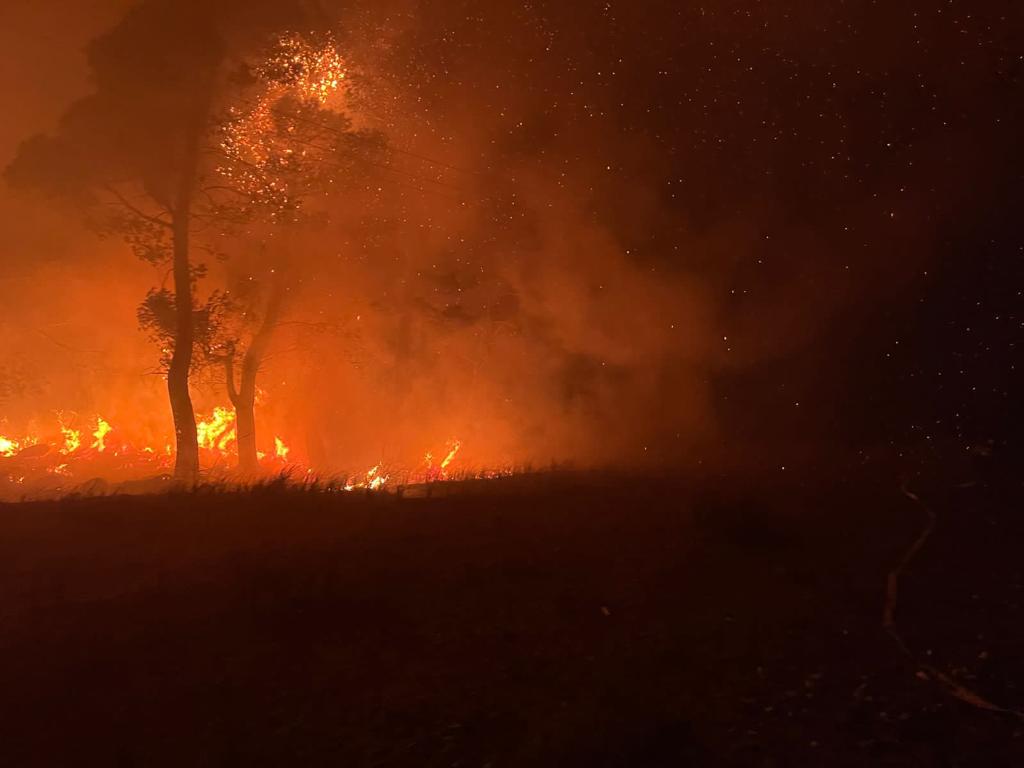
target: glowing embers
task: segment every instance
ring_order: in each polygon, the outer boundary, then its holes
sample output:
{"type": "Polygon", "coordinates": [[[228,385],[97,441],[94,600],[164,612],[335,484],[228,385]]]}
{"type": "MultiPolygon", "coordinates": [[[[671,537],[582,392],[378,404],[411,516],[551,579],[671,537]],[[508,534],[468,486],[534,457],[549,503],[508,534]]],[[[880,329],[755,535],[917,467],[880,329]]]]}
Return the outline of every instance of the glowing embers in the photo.
{"type": "Polygon", "coordinates": [[[316,102],[322,105],[338,90],[346,76],[345,64],[332,39],[328,37],[320,44],[313,43],[293,32],[280,36],[267,58],[256,67],[256,75],[263,81],[280,90],[289,90],[303,100],[316,102]]]}
{"type": "Polygon", "coordinates": [[[219,145],[226,160],[217,170],[233,187],[256,203],[280,212],[293,207],[294,202],[289,192],[289,174],[294,175],[301,160],[317,142],[300,136],[302,126],[309,122],[297,117],[286,107],[289,101],[314,108],[322,107],[341,87],[345,78],[344,62],[332,39],[316,44],[297,34],[287,34],[280,37],[268,55],[254,70],[261,89],[252,102],[230,108],[228,121],[222,127],[219,145]]]}

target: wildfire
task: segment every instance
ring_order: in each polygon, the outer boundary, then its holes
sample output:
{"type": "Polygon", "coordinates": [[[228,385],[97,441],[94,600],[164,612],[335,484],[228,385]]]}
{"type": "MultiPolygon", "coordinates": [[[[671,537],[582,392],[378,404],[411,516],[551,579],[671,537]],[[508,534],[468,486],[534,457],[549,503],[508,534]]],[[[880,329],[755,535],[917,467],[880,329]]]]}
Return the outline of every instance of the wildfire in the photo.
{"type": "Polygon", "coordinates": [[[275,444],[275,453],[277,457],[282,460],[287,460],[288,454],[290,453],[290,449],[279,436],[274,438],[275,444]]]}
{"type": "Polygon", "coordinates": [[[424,465],[423,476],[429,482],[440,480],[445,480],[449,478],[447,470],[450,465],[460,450],[462,445],[461,441],[457,439],[451,439],[447,445],[447,452],[444,459],[438,464],[434,464],[434,457],[432,452],[428,451],[424,456],[424,465]]]}
{"type": "MultiPolygon", "coordinates": [[[[112,443],[110,434],[124,435],[100,415],[93,416],[95,428],[86,432],[92,437],[88,450],[83,450],[83,432],[72,426],[75,422],[58,412],[56,428],[49,439],[40,440],[34,436],[0,436],[0,481],[24,488],[26,481],[39,483],[44,489],[50,483],[100,474],[111,479],[131,479],[166,475],[174,456],[173,444],[161,438],[151,442],[136,441],[123,437],[112,443]],[[37,445],[39,449],[28,452],[29,448],[37,445]]],[[[389,470],[384,462],[379,462],[365,472],[347,477],[340,487],[348,491],[358,490],[380,491],[395,485],[428,483],[453,479],[453,468],[463,446],[459,439],[451,439],[446,443],[442,460],[436,461],[433,453],[427,451],[422,462],[414,468],[389,470]]],[[[235,412],[230,407],[218,406],[197,421],[197,436],[205,468],[228,470],[235,464],[237,440],[235,412]]],[[[294,461],[291,448],[281,436],[273,436],[273,448],[256,453],[261,464],[268,471],[278,470],[285,464],[301,467],[311,476],[315,469],[294,461]]],[[[473,477],[484,478],[507,476],[511,469],[477,472],[473,477]]]]}
{"type": "Polygon", "coordinates": [[[376,490],[382,487],[388,480],[388,476],[384,474],[379,473],[379,465],[377,465],[367,473],[367,478],[369,482],[369,488],[372,490],[376,490]]]}
{"type": "Polygon", "coordinates": [[[216,169],[222,176],[255,201],[282,210],[291,204],[288,186],[279,172],[295,166],[307,153],[308,142],[295,141],[293,136],[299,124],[285,111],[276,109],[283,100],[290,97],[305,105],[323,106],[341,87],[346,75],[343,60],[331,38],[317,46],[296,33],[280,36],[268,57],[255,68],[255,74],[264,87],[252,105],[231,108],[228,121],[221,130],[220,148],[228,162],[216,169]]]}
{"type": "Polygon", "coordinates": [[[378,490],[386,484],[389,478],[387,474],[382,473],[380,469],[381,465],[377,464],[365,473],[363,477],[358,479],[354,478],[349,478],[343,487],[347,491],[352,491],[358,489],[378,490]]]}
{"type": "Polygon", "coordinates": [[[441,464],[441,469],[445,470],[455,457],[461,448],[461,441],[455,439],[449,443],[449,452],[441,464]]]}
{"type": "Polygon", "coordinates": [[[291,90],[304,100],[324,104],[339,88],[346,75],[344,63],[332,39],[328,38],[322,45],[311,44],[302,36],[295,34],[286,34],[279,37],[273,51],[256,69],[256,74],[262,80],[284,90],[291,90]]]}
{"type": "Polygon", "coordinates": [[[0,456],[9,457],[14,456],[20,449],[20,442],[4,436],[0,435],[0,456]]]}
{"type": "Polygon", "coordinates": [[[64,423],[62,418],[60,418],[60,430],[63,436],[63,446],[60,453],[71,454],[78,450],[81,445],[81,434],[79,430],[75,430],[64,423]]]}
{"type": "Polygon", "coordinates": [[[100,452],[104,452],[106,447],[105,440],[106,436],[112,429],[111,425],[101,417],[97,416],[97,428],[92,434],[94,440],[91,447],[100,452]]]}
{"type": "Polygon", "coordinates": [[[197,436],[200,447],[209,450],[224,452],[230,444],[236,440],[235,415],[231,409],[221,406],[216,406],[210,418],[197,422],[197,436]]]}

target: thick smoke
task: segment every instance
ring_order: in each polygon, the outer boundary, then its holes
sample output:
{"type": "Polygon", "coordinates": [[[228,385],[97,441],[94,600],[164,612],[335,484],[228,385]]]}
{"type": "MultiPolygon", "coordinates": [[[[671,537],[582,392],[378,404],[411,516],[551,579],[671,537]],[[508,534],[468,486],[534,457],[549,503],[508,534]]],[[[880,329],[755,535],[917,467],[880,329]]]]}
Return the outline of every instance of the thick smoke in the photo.
{"type": "MultiPolygon", "coordinates": [[[[766,442],[836,439],[873,406],[858,384],[895,335],[873,320],[907,295],[950,234],[950,213],[973,216],[978,205],[962,182],[967,177],[996,182],[1013,120],[971,127],[951,105],[999,88],[998,66],[939,24],[928,49],[909,47],[902,32],[883,35],[869,57],[843,20],[882,29],[888,21],[861,8],[801,10],[799,23],[778,3],[743,14],[675,3],[595,4],[496,2],[402,2],[300,4],[302,25],[330,27],[352,69],[346,106],[357,127],[379,133],[388,146],[386,158],[309,206],[317,225],[287,232],[263,226],[230,233],[219,242],[229,259],[211,260],[205,291],[255,275],[269,250],[291,275],[284,317],[261,375],[260,430],[287,436],[312,463],[329,469],[365,465],[383,457],[408,462],[458,436],[468,463],[678,463],[728,451],[762,450],[766,442]]],[[[11,389],[3,408],[11,422],[44,419],[56,408],[100,412],[164,435],[169,418],[155,366],[158,354],[134,325],[134,309],[146,290],[165,281],[114,241],[98,241],[70,218],[4,192],[4,218],[14,233],[4,267],[5,314],[0,341],[11,389]]],[[[70,97],[89,91],[77,41],[61,40],[74,87],[47,68],[23,77],[15,89],[45,105],[27,110],[4,136],[6,152],[28,134],[48,130],[70,97]]],[[[251,25],[265,4],[211,4],[209,14],[230,46],[246,45],[282,19],[251,25]]],[[[195,392],[202,408],[226,401],[215,379],[203,379],[195,392]]]]}

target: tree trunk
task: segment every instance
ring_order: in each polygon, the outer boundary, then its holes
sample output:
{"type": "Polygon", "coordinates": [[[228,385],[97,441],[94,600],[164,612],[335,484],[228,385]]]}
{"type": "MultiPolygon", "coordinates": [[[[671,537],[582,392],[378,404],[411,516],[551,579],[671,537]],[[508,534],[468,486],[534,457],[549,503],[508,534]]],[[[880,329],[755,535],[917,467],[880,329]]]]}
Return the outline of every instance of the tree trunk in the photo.
{"type": "Polygon", "coordinates": [[[193,318],[192,280],[189,256],[189,213],[179,208],[175,211],[174,226],[174,259],[173,270],[176,318],[174,348],[168,371],[167,384],[175,431],[176,447],[175,476],[181,479],[193,480],[198,476],[199,468],[198,444],[195,417],[189,390],[189,376],[192,358],[194,337],[193,318]]]}
{"type": "Polygon", "coordinates": [[[243,357],[241,374],[238,388],[235,387],[232,359],[228,356],[227,373],[229,395],[235,408],[239,469],[243,472],[255,472],[258,468],[255,415],[254,411],[257,375],[279,316],[283,292],[281,285],[277,283],[273,288],[261,323],[243,357]]]}
{"type": "Polygon", "coordinates": [[[168,371],[168,392],[175,429],[176,447],[175,476],[180,479],[195,480],[199,472],[199,458],[197,432],[194,411],[189,390],[189,383],[194,343],[193,278],[190,259],[190,226],[192,214],[192,201],[200,160],[200,148],[212,97],[212,79],[202,96],[196,101],[182,149],[181,166],[172,212],[173,226],[173,275],[175,299],[175,328],[174,347],[168,371]]]}
{"type": "Polygon", "coordinates": [[[256,429],[254,409],[255,399],[255,393],[254,388],[250,389],[243,384],[240,393],[240,400],[235,403],[238,458],[238,466],[242,472],[251,473],[258,471],[258,457],[256,439],[256,429]]]}

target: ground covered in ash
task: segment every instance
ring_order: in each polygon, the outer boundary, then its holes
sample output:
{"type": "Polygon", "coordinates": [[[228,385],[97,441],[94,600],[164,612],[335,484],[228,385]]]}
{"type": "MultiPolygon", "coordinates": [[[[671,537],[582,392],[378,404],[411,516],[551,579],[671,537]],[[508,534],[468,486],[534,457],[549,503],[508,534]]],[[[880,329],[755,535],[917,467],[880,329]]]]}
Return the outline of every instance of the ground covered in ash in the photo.
{"type": "Polygon", "coordinates": [[[1020,481],[989,478],[969,487],[916,489],[937,516],[935,530],[902,575],[895,616],[910,657],[881,626],[887,576],[926,525],[926,510],[902,494],[898,480],[883,473],[808,486],[670,481],[578,476],[519,478],[432,498],[320,494],[269,487],[249,493],[204,493],[32,503],[0,506],[0,764],[15,766],[791,766],[1024,766],[1024,720],[961,701],[922,668],[940,671],[965,690],[1007,708],[1024,708],[1024,572],[1020,481]]]}

